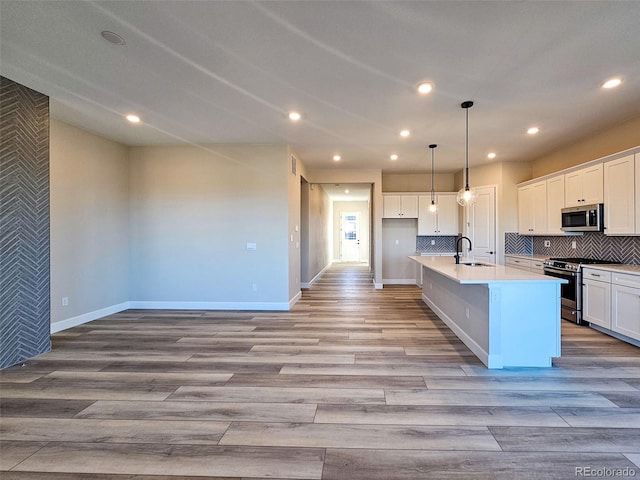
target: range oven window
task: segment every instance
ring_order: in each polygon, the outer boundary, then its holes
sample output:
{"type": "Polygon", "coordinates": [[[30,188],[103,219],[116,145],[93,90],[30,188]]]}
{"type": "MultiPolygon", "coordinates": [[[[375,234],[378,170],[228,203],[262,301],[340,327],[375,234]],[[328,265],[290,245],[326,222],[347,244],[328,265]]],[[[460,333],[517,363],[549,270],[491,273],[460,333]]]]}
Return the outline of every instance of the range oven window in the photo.
{"type": "Polygon", "coordinates": [[[569,282],[566,284],[561,284],[561,297],[564,299],[575,302],[577,301],[577,291],[576,287],[577,277],[575,273],[569,272],[562,272],[554,270],[549,268],[545,268],[544,273],[546,275],[567,280],[569,282]]]}

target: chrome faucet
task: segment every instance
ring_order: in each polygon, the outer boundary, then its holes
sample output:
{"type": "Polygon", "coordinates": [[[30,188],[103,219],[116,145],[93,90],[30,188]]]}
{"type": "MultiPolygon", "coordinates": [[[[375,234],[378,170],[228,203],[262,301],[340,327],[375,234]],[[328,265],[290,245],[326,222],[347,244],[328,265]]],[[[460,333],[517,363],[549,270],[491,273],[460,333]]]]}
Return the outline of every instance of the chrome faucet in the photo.
{"type": "Polygon", "coordinates": [[[471,241],[468,237],[464,236],[462,236],[458,238],[456,242],[456,246],[455,263],[458,264],[460,263],[460,258],[461,254],[460,245],[461,240],[466,239],[469,243],[469,248],[470,252],[472,249],[472,245],[471,241]]]}

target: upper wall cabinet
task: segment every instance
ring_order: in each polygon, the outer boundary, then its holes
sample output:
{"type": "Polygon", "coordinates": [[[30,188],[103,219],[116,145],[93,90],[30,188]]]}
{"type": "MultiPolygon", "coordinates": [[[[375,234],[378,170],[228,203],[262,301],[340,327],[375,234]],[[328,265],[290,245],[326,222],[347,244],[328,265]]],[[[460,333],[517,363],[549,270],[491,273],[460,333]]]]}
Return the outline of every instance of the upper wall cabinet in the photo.
{"type": "Polygon", "coordinates": [[[636,153],[635,156],[635,200],[636,218],[635,222],[636,226],[636,232],[640,234],[640,153],[636,153]]]}
{"type": "Polygon", "coordinates": [[[456,200],[456,194],[445,194],[441,193],[436,195],[436,201],[438,208],[437,214],[433,214],[428,211],[429,206],[431,202],[431,197],[426,195],[419,196],[418,235],[423,236],[456,236],[458,233],[458,204],[456,200]]]}
{"type": "Polygon", "coordinates": [[[604,203],[605,213],[604,217],[605,227],[605,233],[609,235],[629,235],[640,234],[639,226],[636,221],[639,209],[636,197],[636,185],[640,176],[637,170],[638,159],[640,154],[627,156],[604,163],[604,203]]]}
{"type": "Polygon", "coordinates": [[[591,204],[602,203],[604,198],[603,191],[603,165],[601,163],[565,174],[565,207],[588,205],[591,204]]]}
{"type": "Polygon", "coordinates": [[[544,180],[539,182],[518,188],[518,230],[521,235],[547,234],[547,182],[544,180]]]}
{"type": "Polygon", "coordinates": [[[418,195],[409,195],[387,194],[383,194],[383,218],[418,218],[418,195]]]}
{"type": "Polygon", "coordinates": [[[561,209],[565,207],[564,180],[564,175],[559,175],[559,176],[547,179],[547,233],[553,235],[562,235],[563,231],[561,229],[561,209]]]}

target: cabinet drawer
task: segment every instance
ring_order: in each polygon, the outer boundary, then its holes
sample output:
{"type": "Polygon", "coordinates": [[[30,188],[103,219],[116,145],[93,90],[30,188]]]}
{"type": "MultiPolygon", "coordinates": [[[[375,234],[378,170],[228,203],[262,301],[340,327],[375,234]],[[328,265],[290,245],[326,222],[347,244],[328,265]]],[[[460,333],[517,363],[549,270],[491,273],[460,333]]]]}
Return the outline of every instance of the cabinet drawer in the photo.
{"type": "Polygon", "coordinates": [[[590,279],[596,280],[598,281],[610,283],[612,274],[608,271],[597,270],[593,269],[585,268],[583,270],[583,280],[590,279]]]}
{"type": "Polygon", "coordinates": [[[613,272],[612,275],[612,283],[620,285],[628,286],[634,288],[640,288],[640,276],[636,275],[623,273],[613,272]]]}
{"type": "Polygon", "coordinates": [[[531,270],[531,260],[528,260],[519,258],[505,257],[505,266],[519,269],[529,271],[531,270]]]}
{"type": "Polygon", "coordinates": [[[534,261],[531,261],[531,271],[535,273],[544,274],[544,263],[540,261],[534,261]]]}

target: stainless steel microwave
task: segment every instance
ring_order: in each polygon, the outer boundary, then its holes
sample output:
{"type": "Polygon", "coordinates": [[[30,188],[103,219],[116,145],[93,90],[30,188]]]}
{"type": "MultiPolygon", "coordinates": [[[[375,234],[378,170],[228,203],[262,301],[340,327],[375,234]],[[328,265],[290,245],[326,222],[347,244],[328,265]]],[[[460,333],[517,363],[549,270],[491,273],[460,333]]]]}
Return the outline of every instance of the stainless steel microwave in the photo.
{"type": "Polygon", "coordinates": [[[561,224],[561,231],[569,232],[604,231],[603,217],[604,213],[604,208],[603,204],[592,204],[573,207],[568,207],[561,210],[562,219],[561,224]]]}

